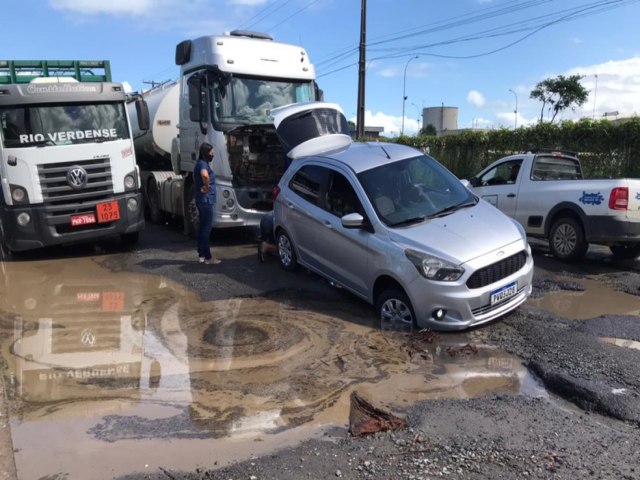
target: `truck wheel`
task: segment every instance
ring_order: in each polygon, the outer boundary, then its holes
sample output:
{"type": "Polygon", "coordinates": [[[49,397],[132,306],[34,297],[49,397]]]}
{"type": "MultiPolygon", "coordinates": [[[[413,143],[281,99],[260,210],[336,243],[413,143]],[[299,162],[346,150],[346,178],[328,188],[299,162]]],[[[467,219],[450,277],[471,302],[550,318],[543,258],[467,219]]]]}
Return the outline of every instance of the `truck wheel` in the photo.
{"type": "Polygon", "coordinates": [[[2,223],[0,220],[0,258],[5,261],[13,260],[14,256],[13,251],[9,248],[6,242],[2,223]]]}
{"type": "Polygon", "coordinates": [[[640,256],[640,243],[628,243],[630,244],[614,245],[609,247],[614,257],[621,259],[634,259],[640,256]]]}
{"type": "Polygon", "coordinates": [[[122,234],[120,238],[121,242],[121,244],[126,250],[135,246],[139,240],[139,232],[131,232],[133,233],[128,233],[122,234]]]}
{"type": "Polygon", "coordinates": [[[407,295],[402,289],[396,288],[392,288],[381,293],[376,301],[376,310],[380,324],[381,330],[402,330],[406,328],[413,328],[417,326],[417,323],[412,305],[407,295]]]}
{"type": "Polygon", "coordinates": [[[277,249],[280,262],[283,269],[289,271],[294,271],[297,267],[298,264],[294,246],[288,235],[282,231],[277,234],[277,249]]]}
{"type": "Polygon", "coordinates": [[[155,179],[151,179],[148,184],[147,193],[148,195],[147,200],[148,198],[149,219],[152,223],[157,224],[163,224],[165,221],[165,213],[161,210],[160,205],[158,187],[157,183],[155,179]]]}
{"type": "Polygon", "coordinates": [[[549,244],[551,252],[557,259],[565,261],[574,261],[583,257],[588,249],[588,244],[585,240],[584,233],[582,227],[578,221],[570,217],[564,217],[557,220],[552,226],[550,231],[549,244]]]}

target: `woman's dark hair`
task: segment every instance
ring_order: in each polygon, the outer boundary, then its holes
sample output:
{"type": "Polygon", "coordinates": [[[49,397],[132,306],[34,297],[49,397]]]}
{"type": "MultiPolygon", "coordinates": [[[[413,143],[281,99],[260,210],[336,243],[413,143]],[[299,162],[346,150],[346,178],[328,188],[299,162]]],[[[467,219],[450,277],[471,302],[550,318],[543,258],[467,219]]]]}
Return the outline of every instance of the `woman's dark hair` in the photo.
{"type": "Polygon", "coordinates": [[[199,151],[199,158],[204,160],[208,162],[213,158],[209,154],[209,153],[213,147],[212,145],[206,142],[205,142],[201,144],[199,151]]]}

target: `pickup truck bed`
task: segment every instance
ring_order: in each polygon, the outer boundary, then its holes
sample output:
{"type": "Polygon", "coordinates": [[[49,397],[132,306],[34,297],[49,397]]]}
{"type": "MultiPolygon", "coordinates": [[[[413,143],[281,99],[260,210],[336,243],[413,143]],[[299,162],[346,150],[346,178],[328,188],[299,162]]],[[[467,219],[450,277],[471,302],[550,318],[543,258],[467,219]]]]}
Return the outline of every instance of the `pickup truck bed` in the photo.
{"type": "Polygon", "coordinates": [[[494,162],[470,180],[472,190],[478,195],[521,223],[529,236],[548,239],[551,252],[558,259],[570,261],[579,259],[585,254],[590,243],[609,246],[614,256],[622,258],[635,258],[640,256],[640,179],[583,179],[580,162],[575,155],[557,151],[543,150],[508,156],[494,162]]]}

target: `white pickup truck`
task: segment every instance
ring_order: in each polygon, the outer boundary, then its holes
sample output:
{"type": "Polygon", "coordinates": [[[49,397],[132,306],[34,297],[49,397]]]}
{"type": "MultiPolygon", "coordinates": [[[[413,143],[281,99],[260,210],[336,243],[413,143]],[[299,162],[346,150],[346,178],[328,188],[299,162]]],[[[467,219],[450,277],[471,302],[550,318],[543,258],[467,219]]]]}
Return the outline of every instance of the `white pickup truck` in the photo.
{"type": "Polygon", "coordinates": [[[551,252],[559,260],[574,261],[584,256],[590,243],[609,246],[613,255],[620,258],[631,259],[640,256],[640,179],[583,179],[581,165],[574,153],[539,149],[498,159],[470,180],[470,188],[478,195],[521,223],[529,236],[548,239],[551,252]]]}

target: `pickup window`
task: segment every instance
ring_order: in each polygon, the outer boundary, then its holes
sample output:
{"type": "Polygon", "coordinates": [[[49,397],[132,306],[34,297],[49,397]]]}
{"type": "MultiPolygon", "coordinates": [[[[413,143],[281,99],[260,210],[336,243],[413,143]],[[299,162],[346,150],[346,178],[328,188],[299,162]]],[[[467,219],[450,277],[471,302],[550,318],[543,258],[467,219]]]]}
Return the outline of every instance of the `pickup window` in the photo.
{"type": "Polygon", "coordinates": [[[489,170],[478,179],[478,186],[500,185],[511,184],[515,183],[521,166],[522,160],[518,159],[519,160],[513,160],[502,163],[489,170]]]}
{"type": "Polygon", "coordinates": [[[581,168],[578,160],[568,157],[546,156],[540,156],[535,157],[531,179],[534,180],[557,180],[578,179],[582,178],[581,168]]]}

